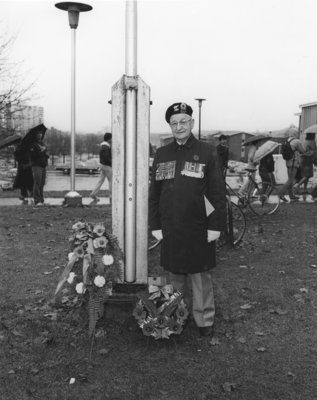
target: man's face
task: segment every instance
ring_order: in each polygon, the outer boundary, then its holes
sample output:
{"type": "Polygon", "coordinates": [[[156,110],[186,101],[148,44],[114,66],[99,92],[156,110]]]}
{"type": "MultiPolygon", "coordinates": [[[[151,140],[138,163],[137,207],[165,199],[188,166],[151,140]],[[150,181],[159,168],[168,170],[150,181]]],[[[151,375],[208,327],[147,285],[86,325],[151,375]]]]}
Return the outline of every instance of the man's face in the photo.
{"type": "Polygon", "coordinates": [[[169,125],[170,125],[173,135],[176,140],[181,142],[185,142],[188,138],[189,137],[194,126],[194,121],[189,115],[185,114],[174,114],[170,119],[169,125]]]}
{"type": "Polygon", "coordinates": [[[223,137],[220,141],[221,146],[222,145],[226,145],[227,144],[227,140],[224,138],[223,137]]]}

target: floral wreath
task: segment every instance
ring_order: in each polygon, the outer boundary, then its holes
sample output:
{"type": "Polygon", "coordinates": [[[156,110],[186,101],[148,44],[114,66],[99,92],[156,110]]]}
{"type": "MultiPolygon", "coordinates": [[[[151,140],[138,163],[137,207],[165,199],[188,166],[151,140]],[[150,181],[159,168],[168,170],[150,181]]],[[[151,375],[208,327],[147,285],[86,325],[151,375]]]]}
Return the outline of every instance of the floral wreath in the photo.
{"type": "Polygon", "coordinates": [[[156,339],[169,339],[170,335],[174,334],[178,335],[182,333],[184,323],[188,316],[188,309],[183,299],[183,295],[178,291],[174,290],[172,285],[169,284],[162,287],[151,285],[149,287],[149,293],[139,293],[138,296],[139,299],[133,311],[133,315],[137,321],[145,336],[151,336],[156,339]]]}
{"type": "Polygon", "coordinates": [[[89,336],[93,335],[98,320],[103,316],[104,308],[104,303],[112,294],[113,283],[122,280],[123,270],[122,264],[123,256],[117,240],[114,236],[106,232],[105,226],[101,223],[93,224],[79,221],[72,226],[72,233],[69,239],[71,251],[68,255],[68,262],[57,285],[55,292],[55,296],[59,293],[63,286],[66,282],[74,288],[77,295],[81,295],[88,294],[89,298],[88,304],[89,318],[89,336]]]}

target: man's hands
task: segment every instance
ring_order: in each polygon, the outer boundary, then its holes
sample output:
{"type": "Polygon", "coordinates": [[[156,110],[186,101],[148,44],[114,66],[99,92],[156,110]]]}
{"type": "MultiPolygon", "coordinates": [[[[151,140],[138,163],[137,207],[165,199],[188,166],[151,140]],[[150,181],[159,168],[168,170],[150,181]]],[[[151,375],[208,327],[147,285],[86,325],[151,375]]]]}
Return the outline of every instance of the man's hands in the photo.
{"type": "Polygon", "coordinates": [[[220,232],[218,231],[208,230],[207,233],[207,240],[208,244],[209,242],[217,240],[220,236],[220,232]]]}
{"type": "Polygon", "coordinates": [[[161,241],[163,238],[162,230],[154,230],[156,231],[152,231],[152,235],[159,241],[161,241]]]}

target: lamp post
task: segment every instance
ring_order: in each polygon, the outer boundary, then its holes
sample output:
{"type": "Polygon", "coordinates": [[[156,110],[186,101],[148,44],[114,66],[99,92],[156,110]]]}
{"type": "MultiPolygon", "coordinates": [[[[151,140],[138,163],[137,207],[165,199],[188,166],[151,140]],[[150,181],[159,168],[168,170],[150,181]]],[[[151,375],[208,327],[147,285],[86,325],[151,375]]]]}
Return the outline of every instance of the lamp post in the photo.
{"type": "Polygon", "coordinates": [[[201,112],[202,102],[206,100],[207,99],[199,98],[194,99],[198,101],[199,113],[199,126],[198,137],[200,141],[201,139],[201,112]]]}
{"type": "Polygon", "coordinates": [[[55,4],[57,8],[68,12],[69,23],[71,30],[71,102],[71,191],[65,195],[65,204],[70,205],[81,205],[81,196],[75,190],[75,147],[76,115],[76,69],[75,71],[76,63],[76,30],[78,26],[80,12],[86,12],[92,10],[91,6],[86,4],[74,2],[62,2],[55,4]]]}

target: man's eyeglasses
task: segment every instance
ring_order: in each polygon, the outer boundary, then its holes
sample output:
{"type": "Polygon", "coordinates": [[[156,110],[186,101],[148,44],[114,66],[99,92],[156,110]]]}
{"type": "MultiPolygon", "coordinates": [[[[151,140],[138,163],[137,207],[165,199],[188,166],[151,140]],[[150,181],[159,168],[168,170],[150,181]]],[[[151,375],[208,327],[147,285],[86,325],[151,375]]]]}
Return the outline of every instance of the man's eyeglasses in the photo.
{"type": "Polygon", "coordinates": [[[177,129],[178,125],[181,127],[183,127],[187,125],[192,119],[187,119],[189,120],[181,120],[177,122],[175,122],[177,121],[170,123],[171,128],[173,129],[177,129]]]}

